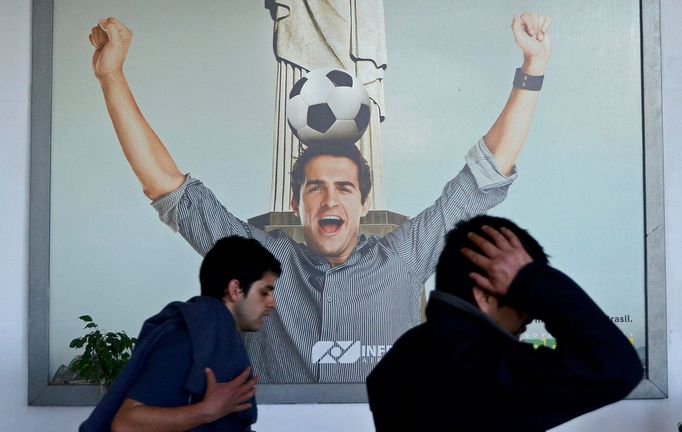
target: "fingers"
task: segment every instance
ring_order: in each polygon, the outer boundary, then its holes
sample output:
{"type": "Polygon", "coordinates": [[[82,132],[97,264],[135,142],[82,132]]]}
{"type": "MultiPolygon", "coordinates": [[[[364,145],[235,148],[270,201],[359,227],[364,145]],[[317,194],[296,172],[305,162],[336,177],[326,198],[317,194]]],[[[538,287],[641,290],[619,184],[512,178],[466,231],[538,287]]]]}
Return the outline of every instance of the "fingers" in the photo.
{"type": "Polygon", "coordinates": [[[506,237],[496,230],[488,226],[483,226],[481,229],[490,236],[494,243],[477,234],[472,232],[466,235],[483,253],[483,254],[476,252],[469,248],[463,248],[460,252],[475,265],[480,268],[487,271],[490,267],[491,259],[500,254],[504,249],[508,249],[510,244],[506,237]]]}
{"type": "Polygon", "coordinates": [[[472,232],[467,235],[470,241],[472,241],[487,257],[491,257],[495,255],[497,249],[494,244],[477,234],[472,232]]]}
{"type": "Polygon", "coordinates": [[[105,30],[98,26],[94,26],[91,30],[89,37],[90,42],[96,49],[100,49],[109,41],[109,37],[105,30]]]}
{"type": "Polygon", "coordinates": [[[499,248],[503,249],[508,247],[509,243],[506,237],[502,235],[499,231],[489,226],[485,225],[481,227],[482,231],[483,231],[491,237],[495,245],[499,248]]]}
{"type": "Polygon", "coordinates": [[[247,367],[234,379],[224,384],[227,387],[232,387],[238,398],[238,402],[244,402],[255,396],[255,387],[257,383],[257,377],[253,377],[249,379],[251,368],[247,367]]]}
{"type": "Polygon", "coordinates": [[[217,382],[214,372],[209,368],[205,368],[205,372],[207,384],[204,398],[201,403],[205,406],[208,413],[215,418],[223,417],[232,413],[246,410],[253,406],[250,401],[255,397],[257,378],[253,377],[249,379],[251,368],[247,367],[236,377],[230,381],[221,383],[217,382]]]}
{"type": "Polygon", "coordinates": [[[512,22],[512,31],[515,37],[516,38],[517,38],[521,35],[523,31],[523,27],[521,19],[519,15],[518,14],[514,14],[512,22]]]}
{"type": "Polygon", "coordinates": [[[110,17],[106,20],[110,23],[114,24],[119,30],[123,30],[123,31],[132,33],[132,31],[120,21],[114,17],[110,17]]]}
{"type": "Polygon", "coordinates": [[[129,41],[132,36],[132,31],[114,17],[98,19],[98,25],[91,29],[90,40],[95,48],[100,49],[109,41],[116,45],[120,45],[126,41],[129,41]]]}
{"type": "Polygon", "coordinates": [[[256,388],[255,387],[257,383],[257,379],[255,377],[245,383],[241,384],[237,387],[237,392],[240,397],[240,401],[244,401],[248,400],[255,395],[256,388]]]}
{"type": "Polygon", "coordinates": [[[120,45],[122,41],[121,40],[120,28],[119,27],[120,23],[112,17],[105,19],[99,19],[99,26],[106,32],[109,39],[115,45],[120,45]]]}
{"type": "Polygon", "coordinates": [[[502,232],[502,233],[506,238],[511,246],[515,248],[523,248],[523,246],[521,242],[516,235],[512,231],[505,227],[502,227],[500,231],[502,232]]]}
{"type": "Polygon", "coordinates": [[[104,22],[109,24],[108,25],[112,26],[112,28],[118,30],[119,33],[123,35],[132,35],[132,31],[130,29],[117,19],[113,17],[110,17],[105,20],[100,20],[100,22],[104,22]]]}
{"type": "Polygon", "coordinates": [[[508,249],[510,245],[510,242],[507,237],[494,228],[485,225],[480,228],[492,239],[492,242],[473,232],[468,234],[468,238],[489,258],[493,257],[503,250],[508,249]]]}
{"type": "MultiPolygon", "coordinates": [[[[257,377],[254,376],[250,381],[249,376],[251,371],[251,367],[247,367],[236,377],[232,380],[226,383],[222,383],[225,385],[229,384],[234,387],[240,388],[245,387],[251,388],[256,386],[257,381],[257,377]]],[[[206,368],[204,369],[207,381],[207,385],[218,385],[217,380],[214,373],[211,368],[206,368]]]]}
{"type": "MultiPolygon", "coordinates": [[[[247,367],[235,378],[230,382],[236,385],[240,386],[245,383],[248,379],[250,374],[251,368],[247,367]]],[[[256,379],[254,376],[254,380],[256,379]]]]}
{"type": "Polygon", "coordinates": [[[217,385],[217,381],[214,372],[209,368],[205,368],[205,372],[207,385],[207,389],[211,388],[217,385]]]}
{"type": "Polygon", "coordinates": [[[221,384],[228,393],[234,395],[234,403],[240,406],[243,405],[251,405],[247,403],[255,396],[257,379],[255,377],[242,384],[237,385],[234,380],[227,383],[221,384]]]}
{"type": "Polygon", "coordinates": [[[462,248],[461,253],[475,265],[480,268],[484,270],[488,268],[491,261],[489,258],[474,251],[468,248],[462,248]]]}
{"type": "Polygon", "coordinates": [[[537,13],[528,13],[528,12],[521,15],[521,20],[524,28],[529,36],[534,36],[538,33],[539,27],[539,21],[537,13]]]}
{"type": "Polygon", "coordinates": [[[476,287],[495,296],[504,296],[508,291],[510,285],[518,273],[524,266],[533,261],[526,251],[520,239],[510,229],[502,227],[497,229],[487,225],[482,225],[478,233],[467,233],[468,238],[473,244],[471,248],[464,247],[460,251],[469,261],[481,271],[474,271],[468,275],[476,287]]]}
{"type": "Polygon", "coordinates": [[[477,286],[484,291],[490,292],[494,292],[495,288],[492,282],[487,278],[478,273],[470,273],[469,276],[473,281],[475,286],[477,286]]]}
{"type": "Polygon", "coordinates": [[[257,377],[253,377],[253,378],[248,381],[248,382],[241,384],[239,388],[243,391],[253,391],[255,394],[255,387],[257,383],[257,377]]]}
{"type": "Polygon", "coordinates": [[[237,401],[238,403],[242,403],[246,402],[252,398],[254,397],[256,392],[255,383],[253,385],[249,386],[240,387],[237,393],[237,401]]]}
{"type": "Polygon", "coordinates": [[[243,404],[237,405],[233,408],[233,412],[238,412],[246,410],[252,407],[252,404],[250,403],[245,403],[243,404]]]}
{"type": "Polygon", "coordinates": [[[545,37],[545,33],[548,31],[550,23],[550,18],[547,16],[531,12],[527,12],[520,15],[514,15],[512,26],[513,31],[517,37],[522,36],[525,32],[525,35],[535,38],[539,41],[543,41],[545,37]]]}
{"type": "Polygon", "coordinates": [[[538,18],[539,29],[538,30],[537,39],[542,42],[545,38],[549,27],[549,17],[543,15],[539,15],[538,18]]]}

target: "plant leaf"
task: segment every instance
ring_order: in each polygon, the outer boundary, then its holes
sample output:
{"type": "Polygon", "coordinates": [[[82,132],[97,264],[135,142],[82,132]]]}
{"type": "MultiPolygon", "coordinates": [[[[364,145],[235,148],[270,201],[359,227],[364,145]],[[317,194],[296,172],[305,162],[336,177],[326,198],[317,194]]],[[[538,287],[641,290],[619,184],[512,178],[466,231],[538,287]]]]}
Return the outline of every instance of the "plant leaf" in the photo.
{"type": "Polygon", "coordinates": [[[73,339],[70,343],[69,347],[74,348],[82,348],[82,345],[83,347],[85,341],[84,340],[79,338],[80,339],[73,339]]]}
{"type": "Polygon", "coordinates": [[[83,336],[73,339],[70,343],[70,348],[84,348],[83,352],[72,364],[72,369],[80,374],[83,379],[99,382],[108,387],[124,367],[130,357],[137,339],[129,337],[125,332],[103,332],[99,330],[97,325],[88,314],[78,317],[87,324],[83,329],[94,329],[83,336]]]}

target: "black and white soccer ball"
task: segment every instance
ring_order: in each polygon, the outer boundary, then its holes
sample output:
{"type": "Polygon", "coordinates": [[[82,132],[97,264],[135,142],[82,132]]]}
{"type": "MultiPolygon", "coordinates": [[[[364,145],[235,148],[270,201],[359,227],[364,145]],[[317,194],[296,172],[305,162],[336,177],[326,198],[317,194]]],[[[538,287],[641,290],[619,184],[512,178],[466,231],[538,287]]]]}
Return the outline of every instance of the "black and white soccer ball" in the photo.
{"type": "Polygon", "coordinates": [[[346,71],[332,68],[314,69],[302,77],[295,83],[289,95],[286,114],[289,125],[295,135],[300,141],[309,146],[334,142],[348,144],[353,144],[359,140],[369,125],[370,117],[370,99],[364,87],[360,81],[346,71]]]}

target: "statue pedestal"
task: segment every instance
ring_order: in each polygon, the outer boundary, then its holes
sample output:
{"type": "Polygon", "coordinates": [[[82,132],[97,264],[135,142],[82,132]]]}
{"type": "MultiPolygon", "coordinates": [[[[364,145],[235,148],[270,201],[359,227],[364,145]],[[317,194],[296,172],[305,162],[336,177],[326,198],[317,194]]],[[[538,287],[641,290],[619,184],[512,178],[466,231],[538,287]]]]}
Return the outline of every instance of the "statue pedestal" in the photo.
{"type": "MultiPolygon", "coordinates": [[[[248,219],[248,223],[267,232],[279,229],[286,233],[297,242],[305,243],[302,226],[298,217],[291,211],[285,212],[270,212],[248,219]]],[[[409,217],[400,214],[385,210],[370,210],[367,215],[360,220],[360,233],[369,236],[375,235],[382,236],[395,230],[398,226],[407,221],[409,217]]]]}

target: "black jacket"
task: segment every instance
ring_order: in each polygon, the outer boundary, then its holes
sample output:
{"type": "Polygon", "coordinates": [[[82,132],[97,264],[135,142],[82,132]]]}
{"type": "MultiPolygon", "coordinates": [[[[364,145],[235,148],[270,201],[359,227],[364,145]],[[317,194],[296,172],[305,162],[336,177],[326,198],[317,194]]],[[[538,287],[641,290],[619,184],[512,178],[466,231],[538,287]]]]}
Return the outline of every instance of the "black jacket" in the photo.
{"type": "Polygon", "coordinates": [[[639,383],[643,375],[641,363],[634,349],[624,335],[586,294],[566,275],[545,265],[532,263],[519,272],[505,299],[507,304],[545,322],[546,329],[557,339],[557,348],[534,347],[518,341],[494,323],[478,309],[457,297],[437,291],[432,294],[427,307],[427,322],[406,332],[383,358],[367,379],[369,401],[377,431],[544,431],[578,416],[623,398],[639,383]]]}

